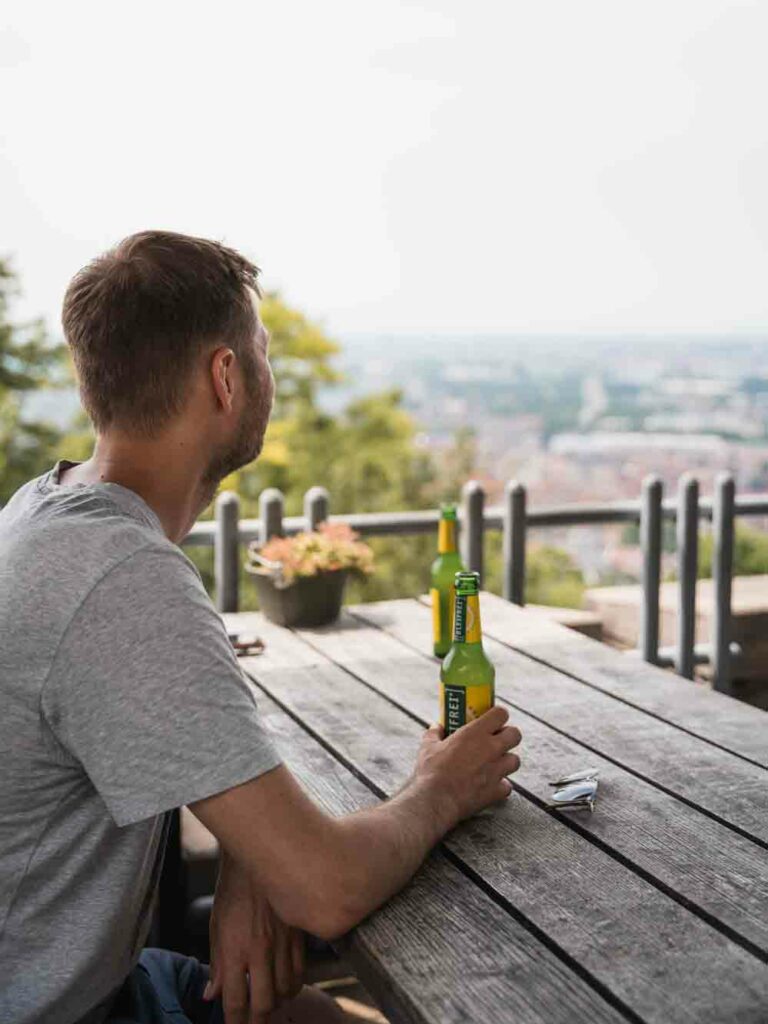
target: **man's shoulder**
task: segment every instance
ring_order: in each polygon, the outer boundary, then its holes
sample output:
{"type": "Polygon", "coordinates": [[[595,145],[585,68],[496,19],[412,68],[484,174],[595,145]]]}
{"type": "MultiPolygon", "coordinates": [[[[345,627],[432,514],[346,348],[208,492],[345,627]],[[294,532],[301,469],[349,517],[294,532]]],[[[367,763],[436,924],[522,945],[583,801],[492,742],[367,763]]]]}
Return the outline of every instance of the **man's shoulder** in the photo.
{"type": "Polygon", "coordinates": [[[0,543],[9,553],[16,549],[26,549],[36,562],[47,551],[54,551],[57,560],[64,559],[82,567],[122,557],[146,546],[171,550],[174,546],[151,521],[149,511],[146,516],[104,488],[62,488],[47,490],[40,485],[45,481],[44,477],[31,482],[17,492],[0,515],[0,543]]]}
{"type": "Polygon", "coordinates": [[[188,587],[202,586],[197,570],[179,548],[165,536],[152,512],[138,497],[125,493],[124,489],[82,487],[45,489],[43,477],[21,488],[0,515],[0,572],[7,573],[12,584],[6,593],[7,602],[0,601],[0,619],[17,617],[35,608],[69,617],[94,589],[107,590],[111,582],[118,583],[130,571],[130,576],[140,575],[144,593],[170,586],[182,579],[188,587]]]}

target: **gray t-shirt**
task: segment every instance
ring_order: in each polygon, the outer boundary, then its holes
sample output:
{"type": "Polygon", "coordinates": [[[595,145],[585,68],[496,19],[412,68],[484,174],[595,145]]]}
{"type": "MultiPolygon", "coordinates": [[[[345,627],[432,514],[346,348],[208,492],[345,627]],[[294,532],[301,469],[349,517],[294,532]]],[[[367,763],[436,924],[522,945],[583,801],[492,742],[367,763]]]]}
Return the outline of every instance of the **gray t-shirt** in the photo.
{"type": "Polygon", "coordinates": [[[166,536],[156,515],[137,494],[116,484],[60,486],[59,467],[23,487],[0,512],[0,1016],[4,1024],[72,1024],[101,1004],[121,983],[135,964],[147,934],[171,809],[227,789],[275,768],[281,761],[259,721],[253,694],[194,566],[166,536]]]}

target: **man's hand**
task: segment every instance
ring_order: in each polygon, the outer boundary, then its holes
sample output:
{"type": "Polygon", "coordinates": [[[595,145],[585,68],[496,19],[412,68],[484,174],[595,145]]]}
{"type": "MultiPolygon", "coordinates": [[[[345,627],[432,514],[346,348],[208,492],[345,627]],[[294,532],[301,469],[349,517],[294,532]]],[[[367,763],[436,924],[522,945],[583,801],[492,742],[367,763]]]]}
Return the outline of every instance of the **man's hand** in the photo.
{"type": "Polygon", "coordinates": [[[210,981],[203,996],[207,1000],[222,996],[226,1024],[264,1024],[270,1012],[283,1002],[296,996],[301,989],[304,964],[303,933],[284,924],[277,916],[266,898],[254,890],[247,875],[224,854],[210,924],[211,968],[210,981]]]}
{"type": "Polygon", "coordinates": [[[425,784],[434,792],[439,803],[445,806],[449,826],[477,812],[487,805],[508,798],[513,787],[506,777],[520,768],[520,757],[510,751],[521,743],[521,734],[518,727],[507,725],[509,714],[505,707],[497,705],[444,740],[442,726],[434,724],[428,729],[422,741],[413,778],[415,785],[425,784]]]}

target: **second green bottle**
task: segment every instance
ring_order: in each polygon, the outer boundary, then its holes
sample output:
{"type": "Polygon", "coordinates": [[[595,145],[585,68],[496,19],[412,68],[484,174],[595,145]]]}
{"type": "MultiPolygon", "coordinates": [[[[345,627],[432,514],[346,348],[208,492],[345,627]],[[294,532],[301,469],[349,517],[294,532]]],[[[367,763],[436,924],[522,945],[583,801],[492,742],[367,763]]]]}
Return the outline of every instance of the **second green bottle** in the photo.
{"type": "Polygon", "coordinates": [[[454,582],[456,573],[464,570],[457,548],[457,513],[455,504],[444,504],[441,508],[438,537],[438,554],[431,567],[431,598],[433,617],[433,648],[435,656],[442,657],[448,653],[453,639],[453,621],[455,594],[454,582]]]}

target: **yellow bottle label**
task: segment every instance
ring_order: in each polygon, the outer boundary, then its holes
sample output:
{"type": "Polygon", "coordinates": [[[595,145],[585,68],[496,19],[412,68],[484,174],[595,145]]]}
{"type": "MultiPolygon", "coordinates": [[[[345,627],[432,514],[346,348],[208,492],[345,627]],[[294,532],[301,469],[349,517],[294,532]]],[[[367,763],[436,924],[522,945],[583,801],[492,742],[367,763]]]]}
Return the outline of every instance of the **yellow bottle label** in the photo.
{"type": "Polygon", "coordinates": [[[455,597],[455,586],[451,583],[447,598],[442,602],[439,588],[431,588],[430,593],[432,609],[433,633],[434,644],[440,643],[442,639],[442,633],[441,628],[444,616],[448,623],[447,637],[449,643],[453,635],[453,628],[455,597]]]}
{"type": "Polygon", "coordinates": [[[438,531],[438,554],[454,553],[457,549],[456,536],[456,523],[452,520],[440,520],[438,531]]]}
{"type": "Polygon", "coordinates": [[[440,721],[444,728],[445,734],[449,735],[465,724],[479,717],[494,705],[494,688],[492,684],[488,684],[473,686],[458,686],[440,682],[440,721]]]}
{"type": "Polygon", "coordinates": [[[435,644],[439,644],[441,637],[441,620],[440,597],[440,591],[436,588],[431,588],[430,592],[432,608],[433,634],[433,639],[435,644]]]}
{"type": "Polygon", "coordinates": [[[480,643],[482,639],[479,604],[479,594],[459,596],[456,609],[456,618],[452,625],[452,635],[455,642],[464,643],[480,643]]]}

